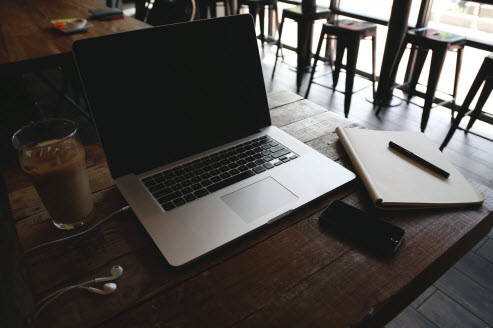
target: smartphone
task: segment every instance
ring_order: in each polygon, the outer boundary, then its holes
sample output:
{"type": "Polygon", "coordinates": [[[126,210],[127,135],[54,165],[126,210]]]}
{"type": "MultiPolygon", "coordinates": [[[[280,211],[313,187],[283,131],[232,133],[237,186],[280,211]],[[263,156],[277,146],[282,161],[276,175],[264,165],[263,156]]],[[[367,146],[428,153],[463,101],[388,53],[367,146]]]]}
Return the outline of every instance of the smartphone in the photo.
{"type": "Polygon", "coordinates": [[[343,234],[347,237],[358,242],[363,246],[371,249],[382,255],[392,255],[400,245],[405,235],[405,231],[400,228],[385,221],[376,218],[358,209],[339,200],[335,200],[322,212],[319,218],[320,224],[330,229],[343,234]]]}

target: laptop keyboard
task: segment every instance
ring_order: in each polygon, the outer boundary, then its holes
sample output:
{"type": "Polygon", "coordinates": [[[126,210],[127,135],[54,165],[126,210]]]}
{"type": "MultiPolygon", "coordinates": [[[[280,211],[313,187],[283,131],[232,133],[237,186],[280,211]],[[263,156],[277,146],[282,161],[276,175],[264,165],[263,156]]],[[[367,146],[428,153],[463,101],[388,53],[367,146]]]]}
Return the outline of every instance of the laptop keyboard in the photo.
{"type": "Polygon", "coordinates": [[[238,145],[167,170],[141,179],[143,183],[164,211],[168,211],[241,181],[286,163],[299,157],[298,155],[268,136],[263,136],[238,145]]]}

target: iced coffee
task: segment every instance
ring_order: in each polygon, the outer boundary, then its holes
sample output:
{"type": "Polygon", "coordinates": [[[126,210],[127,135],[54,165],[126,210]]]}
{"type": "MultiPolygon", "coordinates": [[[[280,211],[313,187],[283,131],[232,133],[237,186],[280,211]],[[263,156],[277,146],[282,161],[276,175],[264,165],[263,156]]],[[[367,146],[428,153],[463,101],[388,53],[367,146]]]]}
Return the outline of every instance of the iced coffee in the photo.
{"type": "Polygon", "coordinates": [[[93,202],[85,167],[85,153],[84,148],[79,140],[75,123],[67,120],[47,120],[27,126],[17,132],[14,136],[13,142],[18,149],[21,168],[29,175],[42,201],[56,226],[62,229],[74,229],[84,224],[84,220],[91,212],[93,208],[93,202]],[[19,145],[23,136],[29,142],[23,146],[19,145]],[[25,129],[32,129],[29,133],[21,132],[25,129]]]}

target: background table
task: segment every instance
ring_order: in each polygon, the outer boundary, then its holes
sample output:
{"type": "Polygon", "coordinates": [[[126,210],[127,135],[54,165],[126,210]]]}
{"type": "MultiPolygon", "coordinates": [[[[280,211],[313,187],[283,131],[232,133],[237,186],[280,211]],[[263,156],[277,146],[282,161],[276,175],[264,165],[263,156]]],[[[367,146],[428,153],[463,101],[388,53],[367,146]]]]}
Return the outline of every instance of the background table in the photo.
{"type": "Polygon", "coordinates": [[[118,20],[104,21],[92,20],[88,23],[95,25],[86,32],[66,35],[54,29],[49,22],[54,19],[67,18],[86,18],[90,16],[89,9],[106,8],[103,4],[90,0],[18,0],[6,1],[0,1],[0,74],[15,72],[38,70],[43,67],[57,65],[63,60],[72,59],[71,48],[73,41],[84,38],[99,36],[113,33],[122,32],[149,27],[149,25],[127,16],[123,19],[118,20]]]}
{"type": "MultiPolygon", "coordinates": [[[[111,327],[160,326],[326,326],[349,326],[358,325],[381,326],[397,314],[482,238],[493,227],[493,191],[487,187],[476,185],[486,198],[482,206],[454,209],[377,212],[379,216],[406,230],[406,240],[392,259],[379,258],[318,224],[319,212],[334,199],[340,199],[359,208],[376,213],[360,181],[356,180],[299,209],[282,219],[249,234],[183,267],[170,267],[131,211],[123,213],[83,236],[36,251],[20,259],[19,251],[12,261],[19,264],[19,271],[8,281],[16,294],[16,303],[26,314],[34,302],[60,288],[107,275],[112,265],[121,265],[126,272],[117,282],[118,290],[107,298],[76,289],[54,301],[39,318],[39,326],[60,327],[67,326],[80,327],[100,324],[111,327]]],[[[353,123],[289,92],[278,92],[268,95],[273,124],[353,171],[335,131],[336,126],[355,127],[353,123]]],[[[71,234],[55,229],[29,180],[17,169],[4,172],[10,210],[21,249],[26,250],[39,244],[71,234]]],[[[127,204],[114,186],[100,145],[87,146],[87,168],[95,202],[95,221],[127,204]]]]}

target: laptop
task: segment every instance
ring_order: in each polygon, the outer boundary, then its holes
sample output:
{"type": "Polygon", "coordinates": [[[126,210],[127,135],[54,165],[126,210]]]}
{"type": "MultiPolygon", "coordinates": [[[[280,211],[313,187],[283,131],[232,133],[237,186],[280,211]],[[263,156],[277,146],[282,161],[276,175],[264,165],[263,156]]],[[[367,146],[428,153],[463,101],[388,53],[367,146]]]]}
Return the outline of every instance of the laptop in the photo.
{"type": "Polygon", "coordinates": [[[73,51],[90,110],[106,156],[110,171],[116,185],[169,264],[180,266],[266,224],[272,223],[299,207],[354,179],[354,174],[271,124],[268,104],[254,26],[251,15],[234,16],[163,26],[75,41],[73,51]]]}

